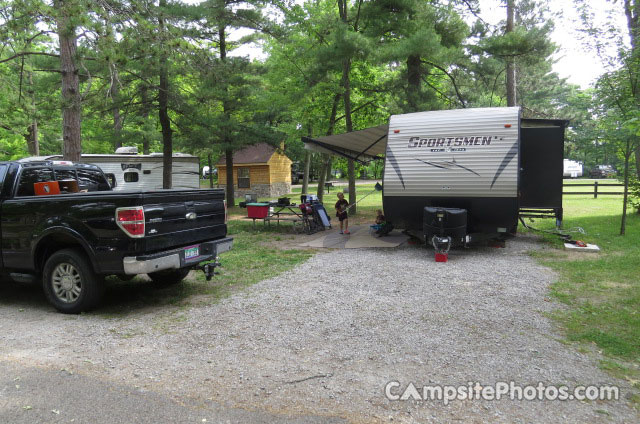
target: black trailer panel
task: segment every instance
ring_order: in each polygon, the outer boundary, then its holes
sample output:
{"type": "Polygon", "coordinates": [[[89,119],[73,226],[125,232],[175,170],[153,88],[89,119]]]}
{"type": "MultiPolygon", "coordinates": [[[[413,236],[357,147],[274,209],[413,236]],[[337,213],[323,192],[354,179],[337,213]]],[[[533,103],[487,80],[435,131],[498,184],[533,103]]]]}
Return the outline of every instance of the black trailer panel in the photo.
{"type": "Polygon", "coordinates": [[[563,158],[564,154],[564,136],[566,121],[554,120],[523,120],[521,130],[520,161],[521,169],[519,183],[521,215],[534,215],[537,209],[543,216],[545,211],[552,211],[556,218],[561,219],[562,213],[563,158]]]}

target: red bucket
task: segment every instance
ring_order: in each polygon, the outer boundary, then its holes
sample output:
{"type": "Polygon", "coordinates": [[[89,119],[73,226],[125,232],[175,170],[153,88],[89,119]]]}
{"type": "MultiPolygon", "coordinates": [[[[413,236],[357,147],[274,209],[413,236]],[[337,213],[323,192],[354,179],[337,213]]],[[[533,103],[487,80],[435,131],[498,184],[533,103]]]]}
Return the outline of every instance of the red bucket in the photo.
{"type": "Polygon", "coordinates": [[[448,254],[446,253],[435,253],[435,261],[438,262],[447,262],[448,260],[448,254]]]}

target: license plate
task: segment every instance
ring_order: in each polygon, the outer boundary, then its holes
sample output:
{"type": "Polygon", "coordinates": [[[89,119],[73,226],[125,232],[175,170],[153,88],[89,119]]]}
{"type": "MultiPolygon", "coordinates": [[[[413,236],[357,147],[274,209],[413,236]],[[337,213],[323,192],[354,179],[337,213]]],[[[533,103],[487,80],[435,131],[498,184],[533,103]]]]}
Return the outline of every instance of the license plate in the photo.
{"type": "Polygon", "coordinates": [[[185,260],[187,260],[195,258],[199,256],[200,256],[199,251],[199,246],[192,246],[194,247],[189,247],[184,250],[185,260]]]}

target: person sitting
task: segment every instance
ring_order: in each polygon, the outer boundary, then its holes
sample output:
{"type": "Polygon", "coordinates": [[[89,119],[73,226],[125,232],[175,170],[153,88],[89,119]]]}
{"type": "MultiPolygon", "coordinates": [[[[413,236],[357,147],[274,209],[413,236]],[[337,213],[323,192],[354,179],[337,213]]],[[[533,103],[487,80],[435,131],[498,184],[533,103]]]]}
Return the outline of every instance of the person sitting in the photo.
{"type": "Polygon", "coordinates": [[[375,222],[371,227],[379,237],[387,235],[392,231],[394,227],[391,223],[387,221],[383,214],[383,210],[377,210],[377,214],[375,222]]]}

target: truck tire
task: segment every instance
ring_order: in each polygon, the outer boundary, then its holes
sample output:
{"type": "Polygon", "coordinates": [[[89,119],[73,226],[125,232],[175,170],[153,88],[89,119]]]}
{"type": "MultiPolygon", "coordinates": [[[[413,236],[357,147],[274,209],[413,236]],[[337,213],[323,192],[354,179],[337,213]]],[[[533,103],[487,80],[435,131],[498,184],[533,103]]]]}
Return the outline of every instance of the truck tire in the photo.
{"type": "Polygon", "coordinates": [[[147,274],[155,284],[159,286],[164,287],[177,284],[183,281],[189,273],[190,268],[182,268],[178,269],[165,270],[151,273],[147,274]]]}
{"type": "Polygon", "coordinates": [[[47,299],[60,313],[75,314],[93,309],[99,303],[104,292],[104,283],[103,278],[95,273],[88,259],[84,253],[74,249],[64,249],[54,253],[47,259],[43,271],[43,288],[47,299]]]}

